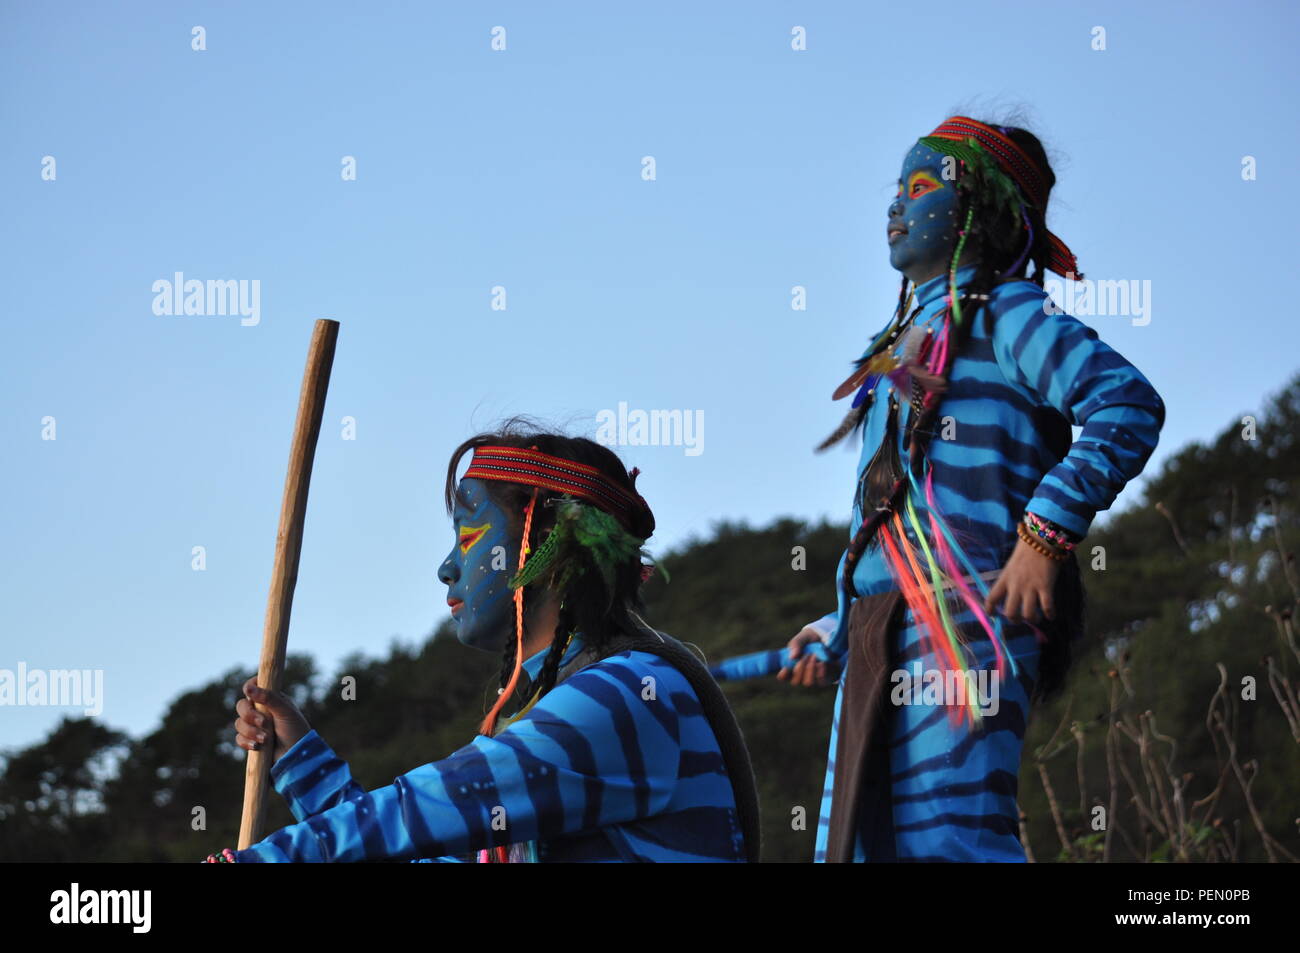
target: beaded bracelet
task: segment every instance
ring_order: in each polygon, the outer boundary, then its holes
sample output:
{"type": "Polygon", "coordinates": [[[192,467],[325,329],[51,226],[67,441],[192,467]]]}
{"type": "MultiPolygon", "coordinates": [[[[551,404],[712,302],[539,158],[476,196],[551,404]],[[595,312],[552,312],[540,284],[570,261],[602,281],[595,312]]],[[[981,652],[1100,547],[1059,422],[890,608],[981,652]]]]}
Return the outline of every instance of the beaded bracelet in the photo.
{"type": "Polygon", "coordinates": [[[1031,530],[1050,543],[1066,549],[1071,549],[1076,545],[1077,539],[1062,527],[1027,510],[1023,520],[1031,530]]]}
{"type": "Polygon", "coordinates": [[[202,863],[238,863],[235,853],[230,848],[225,848],[218,855],[210,854],[202,863]]]}
{"type": "Polygon", "coordinates": [[[1070,554],[1068,550],[1061,549],[1035,535],[1023,521],[1017,524],[1017,533],[1018,537],[1037,552],[1055,561],[1064,561],[1070,554]]]}
{"type": "Polygon", "coordinates": [[[1069,551],[1076,547],[1078,539],[1063,528],[1031,512],[1026,511],[1023,520],[1025,525],[1038,536],[1050,544],[1062,549],[1069,551]]]}

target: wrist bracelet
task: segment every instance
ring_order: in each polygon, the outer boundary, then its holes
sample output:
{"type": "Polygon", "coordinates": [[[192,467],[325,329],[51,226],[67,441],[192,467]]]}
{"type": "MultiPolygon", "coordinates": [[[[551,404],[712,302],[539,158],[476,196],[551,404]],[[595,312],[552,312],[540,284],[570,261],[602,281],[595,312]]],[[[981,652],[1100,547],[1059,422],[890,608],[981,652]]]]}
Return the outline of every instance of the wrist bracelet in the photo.
{"type": "Polygon", "coordinates": [[[1035,535],[1023,521],[1017,525],[1017,534],[1019,538],[1037,552],[1055,561],[1064,561],[1070,555],[1070,551],[1059,548],[1035,535]]]}
{"type": "Polygon", "coordinates": [[[1036,535],[1050,544],[1064,550],[1069,551],[1075,548],[1079,539],[1060,526],[1026,510],[1022,522],[1036,535]]]}
{"type": "Polygon", "coordinates": [[[1040,537],[1055,545],[1068,549],[1073,548],[1077,540],[1073,535],[1058,525],[1027,510],[1022,518],[1025,524],[1040,537]]]}

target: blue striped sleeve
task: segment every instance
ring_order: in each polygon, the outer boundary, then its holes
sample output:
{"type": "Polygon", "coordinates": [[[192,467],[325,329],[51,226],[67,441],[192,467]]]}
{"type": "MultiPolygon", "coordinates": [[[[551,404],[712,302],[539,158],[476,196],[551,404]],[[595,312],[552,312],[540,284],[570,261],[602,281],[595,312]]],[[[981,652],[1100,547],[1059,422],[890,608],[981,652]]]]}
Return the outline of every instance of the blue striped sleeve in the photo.
{"type": "Polygon", "coordinates": [[[531,712],[494,738],[480,736],[443,761],[427,764],[397,778],[392,785],[342,801],[302,822],[285,828],[238,854],[240,862],[407,860],[422,857],[462,854],[484,848],[590,830],[652,816],[666,809],[678,780],[681,752],[677,705],[687,703],[685,679],[666,663],[648,662],[624,655],[593,664],[557,685],[531,712]]]}
{"type": "Polygon", "coordinates": [[[1098,338],[1097,332],[1070,315],[1045,309],[1046,292],[1024,281],[1003,287],[1007,307],[999,309],[992,342],[999,366],[1008,379],[1042,403],[1051,406],[1082,431],[1063,460],[1043,476],[1026,508],[1080,536],[1085,536],[1096,513],[1109,507],[1125,484],[1140,473],[1154,450],[1165,416],[1164,402],[1146,378],[1130,363],[1098,338]]]}
{"type": "Polygon", "coordinates": [[[353,800],[364,795],[366,791],[352,778],[348,765],[334,753],[317,732],[313,729],[290,748],[272,767],[271,776],[275,789],[285,798],[295,818],[302,821],[347,800],[353,800]]]}

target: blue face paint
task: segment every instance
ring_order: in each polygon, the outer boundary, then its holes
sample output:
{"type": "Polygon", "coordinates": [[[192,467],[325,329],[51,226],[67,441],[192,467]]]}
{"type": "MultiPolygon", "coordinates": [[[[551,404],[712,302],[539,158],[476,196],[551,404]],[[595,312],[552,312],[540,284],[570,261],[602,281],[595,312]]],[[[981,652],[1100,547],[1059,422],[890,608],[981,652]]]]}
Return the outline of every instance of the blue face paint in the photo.
{"type": "MultiPolygon", "coordinates": [[[[957,237],[959,202],[955,178],[945,179],[945,156],[917,143],[904,159],[899,186],[900,192],[888,210],[887,239],[889,243],[891,266],[919,283],[945,272],[950,264],[957,237]]],[[[955,176],[956,160],[948,160],[946,166],[948,173],[955,176]]]]}
{"type": "Polygon", "coordinates": [[[501,651],[507,638],[513,634],[514,620],[512,591],[507,584],[514,574],[519,538],[512,539],[508,516],[488,495],[485,482],[468,477],[458,484],[452,516],[456,540],[450,553],[439,569],[438,578],[448,586],[448,600],[457,628],[457,637],[462,643],[487,651],[501,651]]]}

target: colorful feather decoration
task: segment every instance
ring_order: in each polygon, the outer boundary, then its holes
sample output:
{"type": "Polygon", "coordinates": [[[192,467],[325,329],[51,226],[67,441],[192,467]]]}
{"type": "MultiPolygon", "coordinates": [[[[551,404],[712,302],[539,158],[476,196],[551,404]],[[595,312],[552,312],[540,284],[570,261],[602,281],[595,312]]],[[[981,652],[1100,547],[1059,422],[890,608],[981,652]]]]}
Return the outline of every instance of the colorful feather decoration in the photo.
{"type": "MultiPolygon", "coordinates": [[[[988,587],[939,510],[933,487],[932,468],[927,455],[919,458],[921,473],[914,472],[913,466],[887,465],[887,458],[896,460],[898,434],[892,399],[883,442],[863,472],[877,492],[887,478],[901,477],[903,483],[891,497],[890,511],[875,532],[887,568],[919,628],[924,651],[945,672],[961,672],[967,685],[964,705],[950,705],[948,715],[957,725],[968,721],[973,729],[981,724],[974,659],[967,646],[967,638],[953,616],[958,605],[968,609],[993,646],[999,678],[1018,670],[1006,647],[1000,620],[982,609],[988,587]]],[[[920,330],[904,340],[893,369],[886,372],[900,389],[915,379],[925,390],[922,408],[937,400],[947,386],[943,376],[953,332],[954,318],[952,306],[942,312],[937,333],[920,330]],[[926,386],[936,379],[940,386],[926,386]]],[[[873,504],[879,493],[868,493],[873,504]]]]}
{"type": "Polygon", "coordinates": [[[595,506],[569,496],[558,498],[555,523],[544,541],[510,583],[512,589],[517,589],[547,576],[552,575],[551,587],[561,592],[566,591],[573,579],[592,565],[599,572],[608,590],[613,591],[615,569],[642,554],[641,542],[626,531],[615,517],[595,506]]]}

